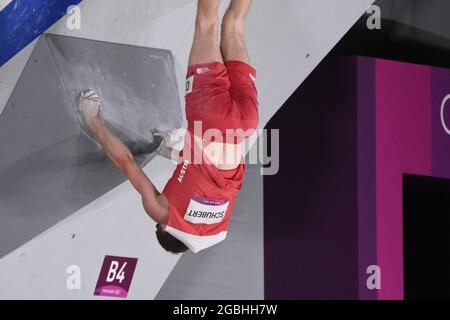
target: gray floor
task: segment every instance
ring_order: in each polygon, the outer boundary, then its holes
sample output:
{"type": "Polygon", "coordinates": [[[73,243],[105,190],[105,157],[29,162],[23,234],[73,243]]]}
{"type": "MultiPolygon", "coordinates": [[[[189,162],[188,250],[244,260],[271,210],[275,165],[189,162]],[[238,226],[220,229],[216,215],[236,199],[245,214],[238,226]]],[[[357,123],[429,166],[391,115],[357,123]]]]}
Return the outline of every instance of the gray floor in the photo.
{"type": "Polygon", "coordinates": [[[156,298],[161,300],[174,299],[194,300],[199,299],[264,299],[264,250],[263,245],[264,241],[263,232],[263,179],[260,173],[260,165],[248,165],[243,191],[239,194],[230,224],[229,232],[226,240],[214,247],[196,254],[190,252],[183,254],[179,261],[159,292],[156,298]]]}

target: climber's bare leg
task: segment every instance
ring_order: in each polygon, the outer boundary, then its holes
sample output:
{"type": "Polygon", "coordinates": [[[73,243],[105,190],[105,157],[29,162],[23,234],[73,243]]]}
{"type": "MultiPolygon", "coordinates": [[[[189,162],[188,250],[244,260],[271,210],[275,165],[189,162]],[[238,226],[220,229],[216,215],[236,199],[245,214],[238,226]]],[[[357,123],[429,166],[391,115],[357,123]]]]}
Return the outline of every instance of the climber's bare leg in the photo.
{"type": "Polygon", "coordinates": [[[219,28],[218,11],[220,0],[198,0],[198,4],[197,15],[195,25],[195,33],[189,60],[189,66],[206,63],[215,62],[219,62],[223,63],[223,59],[221,54],[219,42],[219,36],[218,32],[219,28]]]}
{"type": "Polygon", "coordinates": [[[232,0],[222,20],[221,41],[221,50],[224,61],[236,60],[245,62],[249,64],[249,56],[245,40],[245,26],[248,13],[252,3],[252,0],[232,0]]]}

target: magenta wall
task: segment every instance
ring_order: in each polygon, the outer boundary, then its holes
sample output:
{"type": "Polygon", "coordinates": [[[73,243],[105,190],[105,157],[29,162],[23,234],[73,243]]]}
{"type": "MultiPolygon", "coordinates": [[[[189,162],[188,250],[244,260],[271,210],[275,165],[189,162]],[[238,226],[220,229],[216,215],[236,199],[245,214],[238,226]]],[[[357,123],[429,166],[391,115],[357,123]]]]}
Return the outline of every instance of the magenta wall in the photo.
{"type": "MultiPolygon", "coordinates": [[[[450,93],[450,70],[364,57],[332,58],[328,57],[310,76],[269,123],[267,128],[280,129],[280,170],[277,175],[264,177],[265,263],[265,283],[266,299],[404,299],[403,234],[403,174],[412,174],[450,178],[450,137],[442,126],[440,113],[443,99],[450,93]],[[372,265],[381,266],[381,290],[367,289],[367,268],[372,265]]],[[[443,115],[450,128],[450,99],[443,115]]]]}
{"type": "Polygon", "coordinates": [[[430,68],[389,61],[377,60],[375,69],[376,75],[376,202],[377,228],[377,261],[382,271],[382,287],[378,294],[378,299],[403,299],[403,249],[402,245],[403,231],[402,225],[403,197],[403,173],[411,173],[423,175],[431,175],[431,121],[430,68]]]}
{"type": "MultiPolygon", "coordinates": [[[[373,187],[368,193],[363,177],[370,177],[372,173],[359,171],[359,193],[365,192],[367,197],[358,199],[365,203],[372,198],[376,217],[376,226],[365,226],[360,224],[360,229],[372,230],[371,234],[376,234],[376,264],[381,267],[382,287],[377,292],[378,299],[404,299],[403,286],[403,174],[414,174],[450,178],[450,137],[442,127],[440,113],[442,102],[446,95],[450,94],[450,70],[377,59],[359,58],[358,71],[358,91],[360,96],[358,108],[359,113],[367,112],[368,106],[373,108],[373,120],[366,117],[359,124],[359,135],[364,130],[373,130],[371,137],[359,137],[358,165],[374,172],[373,187]],[[373,96],[367,96],[367,83],[373,84],[373,96]],[[374,165],[368,167],[367,162],[374,161],[374,165]],[[373,148],[366,146],[373,144],[373,148]]],[[[360,251],[373,250],[373,243],[364,235],[360,233],[360,251]]],[[[360,206],[359,216],[362,221],[368,221],[367,204],[365,208],[360,206]]],[[[362,261],[360,253],[360,267],[361,273],[369,261],[362,261]]],[[[450,120],[450,109],[444,116],[450,120]]],[[[360,298],[365,298],[363,290],[360,290],[360,298]]],[[[359,286],[364,288],[365,283],[359,286]]]]}

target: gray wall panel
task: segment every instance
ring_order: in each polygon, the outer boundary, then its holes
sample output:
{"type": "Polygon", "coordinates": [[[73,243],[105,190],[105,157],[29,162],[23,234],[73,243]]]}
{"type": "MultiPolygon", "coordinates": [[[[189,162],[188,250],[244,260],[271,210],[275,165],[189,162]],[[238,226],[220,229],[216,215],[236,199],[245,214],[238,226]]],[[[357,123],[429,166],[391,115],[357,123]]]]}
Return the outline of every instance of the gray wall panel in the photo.
{"type": "Polygon", "coordinates": [[[143,165],[153,158],[161,140],[154,140],[149,129],[171,130],[182,126],[182,116],[172,57],[170,51],[108,43],[62,36],[43,35],[37,44],[0,119],[0,258],[123,182],[125,178],[111,163],[99,146],[92,142],[81,130],[74,112],[80,92],[90,86],[99,91],[103,99],[102,114],[108,124],[134,151],[136,160],[143,165]]]}

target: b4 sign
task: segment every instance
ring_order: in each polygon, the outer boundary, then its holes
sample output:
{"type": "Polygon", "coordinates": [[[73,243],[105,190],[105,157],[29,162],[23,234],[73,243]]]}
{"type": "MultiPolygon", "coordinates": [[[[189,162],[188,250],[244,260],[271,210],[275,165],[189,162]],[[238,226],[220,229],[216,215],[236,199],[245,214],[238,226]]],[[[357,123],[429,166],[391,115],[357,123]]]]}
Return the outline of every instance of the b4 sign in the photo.
{"type": "Polygon", "coordinates": [[[128,294],[132,279],[138,259],[136,258],[132,258],[112,256],[105,256],[96,287],[94,294],[95,295],[126,298],[128,294]]]}

